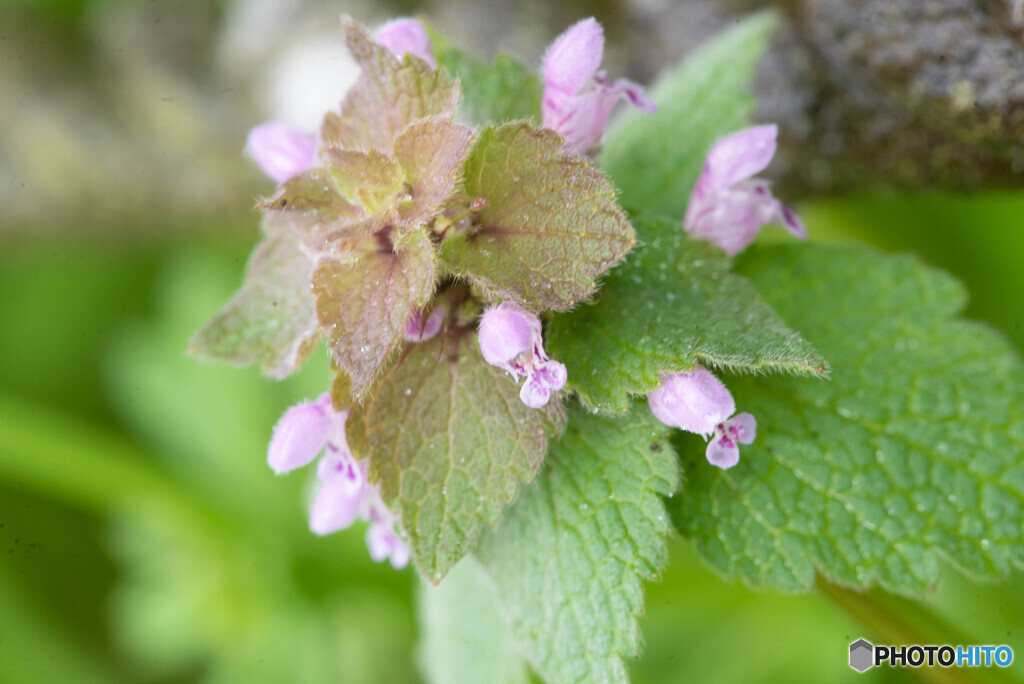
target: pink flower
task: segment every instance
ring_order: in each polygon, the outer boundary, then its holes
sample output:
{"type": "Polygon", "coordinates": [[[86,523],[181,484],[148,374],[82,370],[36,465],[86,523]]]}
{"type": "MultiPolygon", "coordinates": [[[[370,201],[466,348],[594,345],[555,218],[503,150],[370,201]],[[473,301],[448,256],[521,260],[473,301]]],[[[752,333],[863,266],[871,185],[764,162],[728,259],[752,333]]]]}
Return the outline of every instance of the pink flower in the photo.
{"type": "Polygon", "coordinates": [[[489,309],[482,317],[478,333],[478,340],[483,356],[488,363],[507,371],[515,377],[527,377],[519,397],[528,407],[539,408],[547,404],[551,391],[561,390],[567,379],[567,371],[562,363],[550,359],[543,348],[541,323],[537,316],[511,302],[504,302],[500,306],[489,309]]]}
{"type": "Polygon", "coordinates": [[[714,436],[707,445],[706,454],[707,459],[711,464],[723,469],[731,468],[739,462],[739,451],[738,444],[751,444],[756,436],[756,419],[749,413],[740,413],[716,426],[714,436]]]}
{"type": "Polygon", "coordinates": [[[378,28],[374,36],[376,42],[390,50],[401,60],[405,54],[411,54],[423,60],[433,68],[437,67],[436,62],[432,54],[430,40],[423,26],[417,20],[410,18],[400,18],[388,22],[378,28]]]}
{"type": "Polygon", "coordinates": [[[610,82],[603,71],[598,71],[602,59],[604,43],[603,29],[595,19],[589,18],[575,24],[558,37],[549,48],[545,56],[542,71],[545,82],[542,106],[543,125],[564,136],[566,150],[582,154],[602,135],[612,110],[619,99],[624,99],[642,111],[653,114],[656,110],[656,104],[644,97],[644,87],[625,79],[610,82]]]}
{"type": "Polygon", "coordinates": [[[409,549],[396,531],[397,519],[383,503],[378,495],[375,502],[370,505],[368,517],[371,523],[366,534],[366,541],[371,556],[376,562],[380,562],[387,558],[395,569],[400,569],[406,566],[409,560],[409,549]]]}
{"type": "Polygon", "coordinates": [[[704,367],[696,364],[691,371],[676,373],[665,373],[661,375],[662,385],[648,395],[648,403],[655,416],[664,424],[705,436],[712,434],[717,426],[735,412],[735,403],[728,390],[720,380],[704,367]]]}
{"type": "Polygon", "coordinates": [[[318,463],[317,476],[322,483],[316,494],[310,513],[309,524],[311,531],[318,535],[325,535],[348,528],[356,521],[371,490],[366,481],[366,463],[357,461],[348,450],[334,446],[318,463]]]}
{"type": "Polygon", "coordinates": [[[268,463],[275,473],[280,475],[311,462],[325,446],[334,421],[331,408],[329,394],[325,403],[322,397],[315,402],[302,402],[290,408],[275,426],[268,450],[268,463]]]}
{"type": "Polygon", "coordinates": [[[797,238],[806,238],[806,229],[793,209],[772,196],[767,182],[754,176],[767,167],[776,151],[777,125],[765,125],[745,129],[724,138],[715,143],[708,154],[704,168],[691,195],[683,224],[685,229],[692,235],[714,243],[731,255],[735,255],[751,244],[762,226],[769,223],[779,223],[797,238]]]}
{"type": "Polygon", "coordinates": [[[381,498],[378,485],[368,484],[368,459],[356,459],[349,449],[345,435],[346,411],[334,411],[329,393],[312,402],[303,402],[289,409],[276,425],[268,452],[268,463],[279,474],[310,463],[320,452],[324,452],[317,465],[317,478],[321,482],[310,510],[309,527],[315,534],[326,535],[348,528],[358,519],[371,522],[367,538],[371,557],[379,561],[388,556],[396,570],[408,564],[409,552],[399,532],[399,517],[390,511],[381,498]]]}
{"type": "Polygon", "coordinates": [[[441,328],[447,308],[443,304],[436,307],[424,322],[422,310],[416,312],[410,316],[406,323],[403,334],[406,340],[415,342],[426,341],[437,335],[441,328]]]}
{"type": "Polygon", "coordinates": [[[292,177],[315,166],[317,144],[313,137],[278,122],[270,122],[253,128],[248,135],[246,149],[264,173],[269,177],[279,183],[284,183],[292,177]]]}

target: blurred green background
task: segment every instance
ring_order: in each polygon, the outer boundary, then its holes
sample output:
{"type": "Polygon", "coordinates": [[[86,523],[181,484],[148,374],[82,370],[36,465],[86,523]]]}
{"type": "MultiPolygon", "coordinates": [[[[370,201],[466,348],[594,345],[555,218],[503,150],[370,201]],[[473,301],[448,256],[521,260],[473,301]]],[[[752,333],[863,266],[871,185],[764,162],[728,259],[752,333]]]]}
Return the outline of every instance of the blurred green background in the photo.
{"type": "MultiPolygon", "coordinates": [[[[8,1],[0,10],[0,390],[0,682],[415,682],[416,596],[424,589],[411,568],[398,572],[369,560],[360,528],[319,540],[306,530],[307,473],[276,479],[263,461],[271,426],[292,401],[321,393],[328,383],[325,354],[317,354],[298,375],[282,383],[261,378],[255,370],[198,363],[183,354],[189,335],[234,291],[259,227],[252,200],[271,187],[240,154],[247,128],[277,112],[267,89],[292,24],[339,36],[335,17],[342,8],[369,23],[418,8],[419,3],[282,3],[246,2],[8,1]],[[279,32],[262,44],[238,42],[237,35],[269,27],[279,32]]],[[[846,666],[847,645],[858,637],[905,643],[1007,643],[1024,659],[1024,577],[1019,572],[1000,585],[975,584],[952,571],[931,594],[916,602],[875,592],[864,597],[833,589],[800,597],[753,591],[709,572],[686,541],[674,539],[669,569],[659,583],[648,585],[644,657],[630,666],[636,682],[900,681],[910,675],[885,669],[857,675],[846,666]]],[[[889,251],[910,251],[962,278],[973,295],[967,316],[993,324],[1024,351],[1023,192],[967,196],[859,197],[808,201],[799,206],[814,240],[867,242],[889,251]]],[[[570,20],[549,26],[554,10],[526,10],[524,47],[541,46],[570,20]]],[[[933,681],[1024,681],[1020,664],[1003,671],[917,672],[933,681]]],[[[571,17],[614,12],[614,2],[574,2],[557,10],[571,17]]],[[[461,3],[426,8],[441,28],[461,3]]]]}

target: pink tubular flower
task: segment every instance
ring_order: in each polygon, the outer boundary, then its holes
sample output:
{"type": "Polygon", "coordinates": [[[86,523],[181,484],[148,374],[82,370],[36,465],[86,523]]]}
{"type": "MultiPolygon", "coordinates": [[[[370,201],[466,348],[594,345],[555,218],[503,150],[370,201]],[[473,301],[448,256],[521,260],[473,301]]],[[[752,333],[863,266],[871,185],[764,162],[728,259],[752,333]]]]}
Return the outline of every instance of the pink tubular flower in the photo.
{"type": "Polygon", "coordinates": [[[269,177],[279,183],[284,183],[295,175],[311,168],[316,165],[316,139],[279,122],[270,122],[253,128],[248,135],[246,149],[264,173],[269,177]]]}
{"type": "Polygon", "coordinates": [[[610,82],[603,71],[598,71],[602,59],[604,43],[603,29],[595,19],[589,18],[575,24],[558,37],[549,48],[545,56],[542,71],[545,82],[542,106],[543,125],[559,133],[565,138],[567,150],[582,154],[602,135],[612,110],[619,99],[624,99],[642,111],[654,114],[657,106],[645,97],[643,87],[626,79],[610,82]]]}
{"type": "Polygon", "coordinates": [[[376,501],[370,504],[368,518],[371,522],[366,534],[366,541],[371,557],[377,562],[381,562],[387,557],[395,569],[400,569],[406,566],[409,560],[409,549],[396,531],[397,519],[377,496],[376,501]]]}
{"type": "Polygon", "coordinates": [[[447,308],[443,304],[434,309],[424,322],[422,310],[416,312],[410,316],[406,323],[403,333],[405,339],[414,342],[427,341],[437,335],[441,328],[447,308]]]}
{"type": "Polygon", "coordinates": [[[714,144],[708,154],[705,165],[692,193],[683,223],[684,227],[691,235],[705,239],[716,244],[732,256],[751,245],[762,225],[777,222],[798,238],[806,238],[806,229],[792,208],[773,197],[767,182],[754,176],[768,166],[776,150],[777,125],[764,125],[746,129],[725,137],[714,144]]]}
{"type": "Polygon", "coordinates": [[[346,529],[358,519],[369,521],[371,525],[367,538],[371,557],[378,561],[389,556],[393,565],[397,570],[408,564],[409,552],[398,531],[399,518],[387,508],[380,496],[378,485],[369,484],[367,478],[369,466],[367,459],[356,459],[348,448],[345,433],[346,411],[334,411],[329,394],[324,394],[315,401],[301,403],[289,409],[275,426],[268,453],[268,463],[279,474],[310,463],[321,450],[325,452],[317,465],[317,478],[321,482],[310,510],[309,527],[315,534],[324,535],[346,529]]]}
{"type": "Polygon", "coordinates": [[[388,22],[378,28],[374,36],[377,43],[386,47],[400,59],[406,54],[411,54],[423,60],[433,68],[437,67],[436,62],[431,50],[431,44],[425,29],[417,20],[410,18],[400,18],[388,22]]]}
{"type": "Polygon", "coordinates": [[[661,375],[662,385],[648,395],[648,403],[655,416],[667,425],[705,436],[712,434],[717,426],[735,412],[735,403],[728,390],[720,380],[704,367],[696,364],[691,371],[676,373],[665,373],[661,375]]]}
{"type": "Polygon", "coordinates": [[[334,421],[329,395],[325,395],[327,399],[325,404],[322,397],[315,402],[302,402],[290,408],[275,426],[268,450],[268,463],[275,473],[280,475],[312,462],[325,446],[334,421]]]}
{"type": "Polygon", "coordinates": [[[483,356],[488,363],[505,370],[515,377],[527,377],[519,397],[530,408],[540,408],[548,403],[551,391],[561,390],[567,379],[567,371],[563,364],[548,357],[543,347],[541,323],[537,316],[511,302],[504,302],[500,306],[489,309],[482,317],[478,333],[478,340],[483,356]]]}
{"type": "Polygon", "coordinates": [[[739,462],[739,451],[738,444],[751,444],[756,436],[756,419],[749,413],[740,413],[716,426],[714,436],[707,445],[706,458],[711,464],[723,469],[731,468],[739,462]]]}
{"type": "Polygon", "coordinates": [[[735,411],[735,402],[725,385],[707,369],[696,364],[690,372],[662,374],[662,385],[648,395],[648,403],[655,416],[664,424],[708,437],[713,435],[706,448],[706,457],[711,464],[723,469],[731,468],[739,462],[738,444],[751,444],[756,436],[756,420],[752,414],[741,413],[729,418],[735,411]]]}

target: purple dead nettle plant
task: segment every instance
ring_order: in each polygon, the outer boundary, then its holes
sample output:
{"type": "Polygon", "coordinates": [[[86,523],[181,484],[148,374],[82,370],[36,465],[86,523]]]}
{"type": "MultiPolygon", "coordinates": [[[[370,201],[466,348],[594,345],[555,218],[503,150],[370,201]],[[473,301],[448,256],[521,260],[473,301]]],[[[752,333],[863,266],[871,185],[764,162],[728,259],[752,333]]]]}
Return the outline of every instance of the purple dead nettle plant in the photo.
{"type": "MultiPolygon", "coordinates": [[[[198,353],[239,362],[262,361],[266,373],[282,378],[296,368],[319,340],[326,339],[336,379],[331,392],[288,409],[274,428],[267,463],[280,475],[318,460],[308,527],[319,536],[365,521],[370,555],[401,569],[412,559],[433,582],[452,564],[438,549],[465,554],[501,508],[480,508],[454,527],[421,529],[467,508],[449,502],[462,493],[448,490],[452,469],[460,470],[482,445],[472,437],[463,448],[452,429],[471,412],[506,421],[488,431],[512,430],[512,441],[486,445],[523,461],[528,481],[543,457],[548,437],[564,427],[566,389],[572,389],[569,358],[552,359],[545,348],[545,325],[553,314],[593,304],[599,278],[621,261],[636,243],[636,234],[593,158],[616,104],[621,100],[650,115],[658,110],[640,85],[622,78],[611,82],[600,68],[604,47],[603,28],[593,19],[582,20],[558,36],[543,56],[535,119],[471,128],[454,120],[464,85],[439,66],[426,29],[415,19],[396,19],[370,34],[353,22],[345,21],[349,48],[363,72],[336,111],[327,112],[316,136],[273,121],[250,131],[245,150],[279,189],[263,203],[265,240],[253,255],[242,291],[193,340],[198,353]],[[433,416],[442,401],[450,404],[443,430],[448,433],[448,478],[440,485],[439,514],[423,514],[425,504],[408,492],[435,491],[425,477],[435,444],[408,441],[415,432],[417,416],[433,416]]],[[[726,137],[712,146],[683,221],[684,230],[734,255],[752,242],[763,223],[778,222],[801,238],[805,230],[793,211],[772,196],[766,182],[757,178],[775,152],[775,126],[759,126],[726,137]]],[[[722,469],[739,462],[739,444],[751,444],[757,428],[753,415],[738,412],[726,386],[702,365],[660,375],[661,385],[647,396],[650,412],[664,424],[705,436],[707,460],[722,469]]],[[[481,489],[492,485],[502,499],[519,480],[493,484],[487,469],[463,475],[470,496],[487,506],[481,489]]]]}
{"type": "Polygon", "coordinates": [[[911,591],[933,585],[940,551],[966,569],[1008,568],[1018,559],[1012,503],[1021,492],[995,454],[987,454],[985,474],[970,466],[988,445],[1011,446],[1022,425],[1014,382],[1020,367],[987,331],[951,318],[964,297],[952,280],[909,259],[788,242],[748,250],[766,224],[804,239],[805,225],[764,179],[777,146],[777,126],[742,123],[754,108],[747,83],[773,29],[770,12],[740,23],[665,73],[651,90],[601,72],[605,34],[595,19],[581,20],[556,37],[532,70],[503,54],[488,62],[462,51],[416,19],[398,19],[371,32],[348,18],[342,24],[359,77],[314,133],[272,123],[252,129],[246,152],[277,185],[259,204],[262,234],[237,293],[193,338],[191,352],[287,377],[323,343],[332,377],[329,392],[286,409],[272,433],[266,459],[276,475],[306,468],[311,487],[308,527],[323,536],[363,523],[370,556],[398,568],[411,564],[428,583],[439,584],[452,569],[450,592],[424,592],[421,606],[453,613],[452,596],[497,609],[513,644],[544,681],[625,679],[624,657],[637,655],[640,585],[664,568],[667,536],[676,529],[722,572],[793,591],[813,587],[817,576],[865,587],[878,581],[911,591]],[[935,370],[943,344],[961,347],[978,374],[935,370]],[[969,502],[990,491],[996,496],[983,511],[969,502]],[[805,333],[837,363],[833,371],[805,333]],[[865,328],[852,337],[835,320],[865,328]],[[686,474],[687,494],[670,500],[686,474]]]}

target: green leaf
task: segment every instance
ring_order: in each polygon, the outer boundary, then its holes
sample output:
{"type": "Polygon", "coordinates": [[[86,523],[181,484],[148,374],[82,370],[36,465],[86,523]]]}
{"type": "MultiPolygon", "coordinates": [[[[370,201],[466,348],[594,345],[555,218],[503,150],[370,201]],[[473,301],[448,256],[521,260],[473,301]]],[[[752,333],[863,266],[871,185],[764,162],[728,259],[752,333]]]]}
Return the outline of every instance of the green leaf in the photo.
{"type": "Polygon", "coordinates": [[[467,277],[490,299],[514,299],[535,310],[544,309],[566,310],[595,291],[595,279],[620,261],[635,244],[635,233],[615,201],[615,189],[586,158],[562,153],[562,138],[552,131],[536,128],[522,121],[487,129],[478,139],[466,162],[464,188],[470,198],[486,198],[487,204],[476,216],[475,230],[450,237],[441,247],[440,257],[453,273],[467,277]]]}
{"type": "MultiPolygon", "coordinates": [[[[367,251],[351,259],[325,257],[320,260],[312,279],[317,315],[321,325],[327,331],[330,350],[334,360],[349,379],[352,399],[359,401],[381,373],[402,339],[405,323],[414,311],[425,306],[434,292],[435,280],[434,250],[425,230],[417,229],[408,232],[395,242],[393,251],[367,251]]],[[[343,399],[335,395],[336,402],[343,399]]]]}
{"type": "Polygon", "coordinates": [[[459,85],[442,69],[432,70],[422,59],[407,54],[401,62],[389,49],[375,43],[366,29],[346,18],[344,24],[349,50],[362,69],[360,77],[348,92],[339,113],[329,112],[325,117],[321,130],[321,139],[325,145],[357,150],[375,150],[390,154],[396,136],[414,121],[430,116],[454,116],[460,97],[459,85]]]}
{"type": "Polygon", "coordinates": [[[546,345],[550,354],[567,365],[569,388],[577,392],[585,406],[606,412],[625,412],[629,405],[629,395],[645,395],[660,385],[659,372],[688,370],[696,363],[743,372],[825,373],[825,361],[805,340],[786,326],[744,278],[729,273],[729,260],[721,250],[707,242],[691,239],[676,221],[646,220],[637,224],[645,241],[605,281],[598,301],[552,317],[547,330],[546,345]]]}
{"type": "Polygon", "coordinates": [[[267,235],[254,251],[248,263],[242,287],[228,303],[190,339],[189,353],[196,356],[239,364],[259,362],[264,373],[279,378],[287,376],[301,364],[320,338],[319,327],[309,286],[314,266],[309,256],[301,249],[297,235],[289,229],[289,217],[278,213],[265,216],[264,227],[267,235]]]}
{"type": "Polygon", "coordinates": [[[472,130],[445,118],[432,118],[411,123],[396,139],[394,147],[394,158],[403,170],[410,199],[400,207],[400,217],[411,224],[424,221],[438,213],[444,204],[454,193],[461,177],[463,165],[472,137],[472,130]]]}
{"type": "Polygon", "coordinates": [[[267,211],[292,216],[304,216],[312,223],[347,225],[365,218],[363,210],[340,192],[337,181],[327,169],[317,167],[296,175],[281,185],[280,189],[274,197],[260,204],[260,208],[267,211]]]}
{"type": "Polygon", "coordinates": [[[682,218],[691,192],[703,167],[707,153],[714,141],[749,125],[755,102],[750,87],[756,64],[766,47],[769,34],[776,24],[776,14],[765,12],[753,16],[712,38],[684,60],[679,67],[660,78],[647,94],[658,106],[657,114],[651,115],[633,111],[626,114],[607,132],[599,164],[621,189],[621,203],[632,211],[682,218]]]}
{"type": "Polygon", "coordinates": [[[742,447],[741,463],[725,472],[703,463],[703,444],[688,444],[684,459],[689,495],[675,503],[674,520],[684,535],[695,538],[700,551],[721,571],[787,590],[807,590],[816,570],[837,583],[854,586],[881,585],[897,592],[921,592],[936,584],[941,557],[975,576],[999,576],[1024,560],[1024,373],[1007,344],[987,327],[954,318],[964,305],[965,293],[955,280],[908,257],[887,257],[867,250],[802,245],[756,249],[738,264],[775,308],[818,344],[834,365],[831,383],[779,377],[734,380],[729,383],[739,407],[759,419],[755,444],[742,447]]]}
{"type": "Polygon", "coordinates": [[[539,120],[543,87],[539,76],[529,72],[516,59],[504,54],[499,54],[492,65],[447,44],[442,44],[441,48],[434,47],[438,63],[459,80],[465,94],[460,107],[459,116],[470,123],[480,125],[527,119],[539,120]]]}
{"type": "Polygon", "coordinates": [[[498,609],[494,583],[474,557],[468,556],[456,565],[441,584],[435,587],[421,582],[419,594],[420,640],[417,651],[421,671],[429,684],[461,684],[465,682],[476,682],[496,684],[525,684],[530,681],[527,666],[516,650],[509,625],[498,609]]]}
{"type": "Polygon", "coordinates": [[[362,208],[342,195],[337,186],[335,179],[327,169],[317,167],[297,175],[282,184],[276,195],[258,205],[263,212],[266,221],[288,225],[308,253],[316,255],[323,251],[328,238],[352,238],[356,236],[369,237],[372,232],[372,225],[362,208]]]}
{"type": "Polygon", "coordinates": [[[484,362],[474,334],[466,329],[449,329],[428,342],[414,344],[400,362],[383,378],[374,396],[350,411],[347,432],[349,445],[357,456],[371,458],[370,480],[380,482],[382,497],[391,509],[399,513],[416,566],[431,582],[437,582],[456,562],[475,547],[480,535],[498,519],[504,506],[516,498],[520,480],[532,480],[545,455],[549,435],[560,431],[564,422],[564,407],[554,400],[543,409],[528,409],[519,398],[519,387],[506,373],[484,362]]]}
{"type": "Polygon", "coordinates": [[[376,214],[382,209],[395,205],[405,182],[403,170],[387,155],[372,149],[368,152],[341,149],[336,147],[329,147],[325,151],[327,169],[339,193],[349,201],[360,206],[369,215],[376,214]]]}
{"type": "Polygon", "coordinates": [[[572,411],[565,435],[551,445],[545,466],[534,485],[526,488],[492,533],[484,537],[477,555],[496,582],[504,611],[510,616],[520,648],[546,682],[600,682],[627,681],[623,658],[637,657],[642,642],[636,619],[643,611],[642,579],[655,579],[667,560],[666,537],[671,529],[661,497],[673,494],[679,479],[677,460],[667,440],[667,429],[639,404],[630,415],[614,419],[590,414],[579,408],[572,411]]]}

